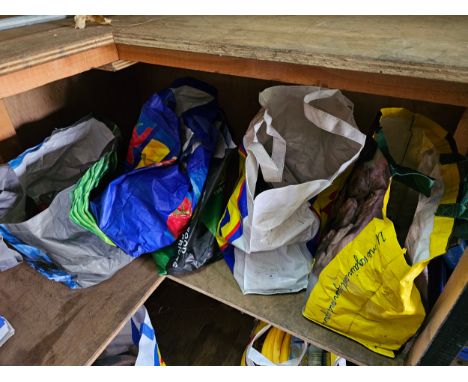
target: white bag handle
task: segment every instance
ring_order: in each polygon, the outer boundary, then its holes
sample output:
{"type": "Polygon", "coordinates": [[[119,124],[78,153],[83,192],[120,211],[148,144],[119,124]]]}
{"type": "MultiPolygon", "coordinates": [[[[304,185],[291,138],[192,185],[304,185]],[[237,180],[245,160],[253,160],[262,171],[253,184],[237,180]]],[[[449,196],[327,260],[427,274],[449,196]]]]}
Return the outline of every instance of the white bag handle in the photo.
{"type": "Polygon", "coordinates": [[[265,109],[263,119],[253,126],[253,132],[254,134],[252,143],[249,145],[248,150],[252,152],[261,168],[264,180],[268,182],[280,182],[282,179],[286,154],[286,142],[282,136],[276,131],[272,125],[272,118],[265,109]],[[267,135],[271,136],[273,140],[272,153],[271,158],[262,143],[258,139],[257,133],[262,127],[265,122],[267,135]]]}
{"type": "Polygon", "coordinates": [[[278,364],[275,363],[270,360],[253,347],[254,342],[259,338],[267,331],[272,327],[272,324],[267,325],[258,332],[250,342],[247,347],[245,358],[246,358],[246,365],[249,366],[298,366],[303,358],[307,350],[308,344],[304,341],[302,345],[302,350],[300,356],[282,363],[278,364]]]}
{"type": "MultiPolygon", "coordinates": [[[[327,98],[326,96],[335,90],[328,89],[309,93],[304,98],[304,114],[308,120],[321,129],[340,136],[344,137],[364,146],[366,135],[362,133],[359,129],[352,125],[348,122],[330,113],[332,112],[322,110],[310,103],[327,98]]],[[[338,93],[341,101],[347,106],[352,108],[352,105],[349,100],[340,93],[338,93]]],[[[355,155],[357,156],[361,150],[355,155]]]]}

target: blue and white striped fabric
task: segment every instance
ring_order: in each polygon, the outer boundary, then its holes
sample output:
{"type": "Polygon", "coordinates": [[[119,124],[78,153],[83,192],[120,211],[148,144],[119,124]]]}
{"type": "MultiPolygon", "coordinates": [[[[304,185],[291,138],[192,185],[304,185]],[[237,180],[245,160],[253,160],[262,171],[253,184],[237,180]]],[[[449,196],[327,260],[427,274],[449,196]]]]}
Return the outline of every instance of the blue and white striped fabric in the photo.
{"type": "Polygon", "coordinates": [[[8,321],[2,316],[0,316],[0,346],[1,346],[12,336],[13,336],[15,331],[8,321]]]}
{"type": "Polygon", "coordinates": [[[143,304],[125,325],[119,334],[112,341],[103,354],[105,356],[109,356],[121,354],[127,352],[134,345],[138,348],[138,355],[134,366],[165,366],[160,354],[154,329],[146,309],[143,304]]]}
{"type": "Polygon", "coordinates": [[[138,348],[138,355],[135,366],[161,366],[162,362],[156,338],[155,332],[152,325],[146,308],[142,306],[131,319],[132,338],[133,342],[138,348]]]}

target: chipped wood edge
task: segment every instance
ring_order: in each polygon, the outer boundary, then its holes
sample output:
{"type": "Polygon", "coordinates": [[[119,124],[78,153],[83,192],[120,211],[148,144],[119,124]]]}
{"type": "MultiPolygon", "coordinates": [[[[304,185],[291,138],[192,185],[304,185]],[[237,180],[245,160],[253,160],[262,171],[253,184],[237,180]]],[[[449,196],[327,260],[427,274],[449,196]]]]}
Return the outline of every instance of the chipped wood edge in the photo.
{"type": "Polygon", "coordinates": [[[88,70],[102,66],[118,60],[118,55],[116,47],[113,43],[64,57],[48,62],[0,76],[0,98],[4,98],[24,92],[57,80],[72,76],[88,70]]]}
{"type": "Polygon", "coordinates": [[[443,291],[437,300],[427,319],[424,327],[416,339],[408,354],[406,362],[409,365],[418,365],[430,348],[432,342],[439,332],[444,324],[449,318],[450,313],[458,300],[461,296],[467,285],[468,279],[468,248],[463,255],[448,281],[443,291]]]}
{"type": "Polygon", "coordinates": [[[126,68],[136,64],[138,63],[134,61],[132,61],[118,60],[111,63],[101,66],[95,69],[113,72],[119,71],[126,68]]]}

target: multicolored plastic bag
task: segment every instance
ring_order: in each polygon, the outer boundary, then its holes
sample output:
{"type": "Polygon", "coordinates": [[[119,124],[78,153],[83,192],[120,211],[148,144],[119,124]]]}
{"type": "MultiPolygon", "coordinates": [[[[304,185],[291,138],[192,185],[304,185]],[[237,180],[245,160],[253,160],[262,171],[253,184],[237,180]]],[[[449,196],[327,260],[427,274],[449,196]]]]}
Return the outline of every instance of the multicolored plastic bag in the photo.
{"type": "MultiPolygon", "coordinates": [[[[439,204],[455,195],[460,187],[458,174],[456,168],[444,169],[439,160],[450,148],[446,141],[447,133],[442,128],[426,118],[403,109],[383,109],[379,123],[381,127],[374,136],[382,152],[369,144],[363,151],[351,174],[336,200],[320,245],[309,281],[307,301],[303,311],[305,317],[357,341],[376,352],[391,357],[419,328],[425,317],[424,307],[414,281],[431,259],[445,253],[451,233],[450,222],[446,221],[439,225],[435,213],[439,204]],[[396,229],[387,209],[390,199],[397,194],[396,180],[404,180],[403,190],[410,186],[420,191],[416,196],[415,212],[405,234],[403,224],[396,229]],[[412,166],[433,176],[433,179],[402,166],[412,166]],[[406,261],[407,250],[401,246],[397,232],[410,251],[406,261]],[[449,178],[443,175],[451,173],[449,178]]],[[[407,212],[405,201],[409,199],[407,192],[394,203],[393,220],[398,221],[398,207],[407,212]]]]}
{"type": "Polygon", "coordinates": [[[222,258],[216,239],[216,235],[217,227],[225,208],[225,199],[226,169],[230,155],[234,150],[234,144],[232,143],[232,148],[227,149],[224,158],[213,158],[212,162],[201,199],[192,217],[190,224],[182,235],[175,243],[152,254],[155,262],[158,268],[159,274],[180,274],[193,271],[200,268],[209,262],[222,258]]]}
{"type": "Polygon", "coordinates": [[[26,200],[32,201],[29,205],[34,204],[37,212],[48,206],[58,192],[74,184],[92,164],[96,162],[113,142],[115,138],[113,132],[102,122],[92,117],[87,117],[68,127],[54,130],[52,134],[41,143],[25,151],[20,155],[6,164],[0,165],[0,175],[2,175],[0,182],[0,223],[15,223],[23,221],[31,216],[27,210],[26,200]]]}
{"type": "MultiPolygon", "coordinates": [[[[160,92],[154,95],[144,104],[130,143],[126,165],[129,171],[110,182],[103,192],[91,201],[91,210],[101,231],[114,243],[128,254],[135,257],[145,253],[151,253],[172,244],[186,229],[202,194],[212,158],[219,147],[218,142],[226,125],[223,114],[217,103],[215,89],[206,84],[193,80],[181,80],[175,82],[172,88],[160,92]]],[[[225,141],[223,150],[229,145],[225,141]]]]}
{"type": "Polygon", "coordinates": [[[70,219],[76,224],[84,228],[93,233],[107,244],[116,246],[100,229],[93,215],[90,210],[90,202],[91,194],[100,184],[106,176],[113,173],[117,166],[117,154],[115,150],[112,150],[102,156],[102,158],[93,165],[88,170],[76,184],[73,189],[70,213],[70,219]]]}

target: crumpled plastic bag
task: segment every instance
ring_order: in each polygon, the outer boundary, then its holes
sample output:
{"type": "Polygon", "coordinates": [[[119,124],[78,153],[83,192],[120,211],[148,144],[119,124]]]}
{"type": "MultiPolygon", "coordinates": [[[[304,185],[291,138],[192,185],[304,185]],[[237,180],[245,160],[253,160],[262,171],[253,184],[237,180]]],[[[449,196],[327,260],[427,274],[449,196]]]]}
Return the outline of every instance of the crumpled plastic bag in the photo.
{"type": "Polygon", "coordinates": [[[89,117],[68,128],[57,130],[41,144],[26,151],[6,165],[13,169],[21,186],[22,193],[18,203],[13,206],[14,213],[6,212],[9,219],[0,224],[0,235],[13,247],[22,254],[25,261],[47,278],[63,283],[71,288],[88,287],[106,279],[134,259],[118,248],[107,244],[93,233],[70,220],[70,213],[75,183],[85,173],[85,180],[93,180],[86,173],[109,152],[115,149],[115,135],[104,123],[94,118],[89,117]],[[31,200],[34,207],[32,213],[26,207],[25,195],[31,200]]]}
{"type": "Polygon", "coordinates": [[[14,267],[22,262],[22,257],[17,251],[13,250],[6,245],[4,241],[2,236],[0,234],[0,272],[5,271],[9,269],[14,267]]]}
{"type": "Polygon", "coordinates": [[[425,318],[425,311],[420,294],[415,282],[430,260],[446,252],[455,219],[447,217],[440,219],[435,212],[440,203],[456,201],[460,183],[456,163],[443,165],[441,158],[446,154],[452,154],[446,131],[429,119],[402,109],[383,109],[373,141],[369,139],[353,170],[345,182],[332,206],[309,280],[306,305],[303,310],[304,316],[313,321],[359,342],[377,353],[391,357],[419,328],[425,318]],[[407,198],[408,193],[398,194],[409,187],[416,190],[416,198],[407,198]],[[409,223],[400,224],[398,211],[403,212],[403,218],[409,210],[409,223]],[[393,211],[386,207],[393,198],[393,211]],[[415,169],[419,169],[435,177],[422,174],[415,169]],[[409,208],[410,199],[414,199],[414,207],[409,208]]]}
{"type": "Polygon", "coordinates": [[[223,114],[216,101],[216,90],[208,85],[192,79],[183,79],[175,82],[172,87],[155,94],[144,104],[130,143],[126,165],[129,171],[111,181],[101,194],[91,200],[91,209],[100,229],[108,238],[125,252],[134,257],[153,252],[170,245],[182,234],[189,224],[203,191],[211,161],[217,149],[221,131],[226,124],[223,114]]]}
{"type": "Polygon", "coordinates": [[[219,140],[220,148],[213,158],[202,196],[187,228],[175,243],[152,254],[160,274],[181,274],[193,271],[208,263],[223,258],[215,238],[218,224],[224,211],[225,201],[226,172],[230,157],[234,152],[235,146],[231,139],[229,132],[226,128],[219,140]]]}

